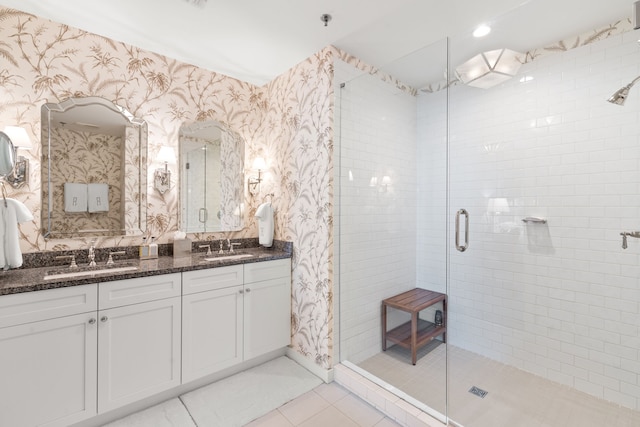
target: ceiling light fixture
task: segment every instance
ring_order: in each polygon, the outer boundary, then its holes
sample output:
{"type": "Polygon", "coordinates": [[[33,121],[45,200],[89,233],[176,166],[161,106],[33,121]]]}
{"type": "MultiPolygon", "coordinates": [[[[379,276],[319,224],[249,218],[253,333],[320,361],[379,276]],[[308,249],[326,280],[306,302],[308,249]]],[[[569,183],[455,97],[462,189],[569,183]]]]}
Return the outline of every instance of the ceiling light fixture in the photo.
{"type": "Polygon", "coordinates": [[[474,37],[478,38],[483,37],[487,35],[491,32],[491,28],[488,25],[482,24],[474,30],[473,35],[474,37]]]}
{"type": "Polygon", "coordinates": [[[519,53],[508,49],[499,49],[481,53],[473,57],[455,69],[455,73],[461,82],[467,85],[486,89],[497,85],[515,76],[517,72],[522,64],[518,59],[519,53]]]}

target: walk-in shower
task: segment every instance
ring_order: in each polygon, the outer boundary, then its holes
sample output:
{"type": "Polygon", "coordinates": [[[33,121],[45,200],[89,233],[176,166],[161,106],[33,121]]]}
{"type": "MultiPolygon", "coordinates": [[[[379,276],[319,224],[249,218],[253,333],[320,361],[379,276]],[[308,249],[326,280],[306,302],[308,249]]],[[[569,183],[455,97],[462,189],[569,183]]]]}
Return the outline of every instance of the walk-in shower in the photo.
{"type": "MultiPolygon", "coordinates": [[[[640,103],[631,99],[622,110],[603,101],[612,89],[640,71],[640,55],[629,19],[592,28],[600,37],[578,34],[558,43],[526,49],[514,45],[526,58],[516,76],[487,90],[441,80],[443,68],[452,76],[461,51],[475,42],[465,34],[435,43],[374,73],[343,62],[336,64],[336,113],[338,134],[336,168],[336,282],[340,305],[337,349],[341,362],[363,373],[434,417],[468,427],[525,426],[640,426],[640,239],[628,239],[625,250],[620,246],[621,230],[640,230],[640,128],[637,123],[640,103]],[[407,350],[390,345],[382,352],[381,301],[415,287],[447,294],[446,345],[439,338],[419,349],[415,367],[407,350]],[[469,239],[466,251],[455,250],[455,216],[462,208],[468,215],[469,239]],[[394,79],[405,66],[416,67],[416,74],[441,76],[420,86],[394,79]]],[[[524,13],[506,16],[514,27],[524,26],[529,15],[524,13]]],[[[406,314],[389,308],[387,322],[406,322],[406,314]]],[[[419,314],[423,320],[434,322],[437,305],[419,314]]]]}

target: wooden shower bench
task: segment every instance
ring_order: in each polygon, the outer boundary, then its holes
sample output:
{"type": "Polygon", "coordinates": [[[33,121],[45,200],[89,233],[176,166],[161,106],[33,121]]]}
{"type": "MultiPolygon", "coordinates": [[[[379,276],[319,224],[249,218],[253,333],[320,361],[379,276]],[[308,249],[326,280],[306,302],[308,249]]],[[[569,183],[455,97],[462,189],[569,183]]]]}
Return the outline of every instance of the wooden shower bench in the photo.
{"type": "Polygon", "coordinates": [[[412,364],[416,365],[417,353],[418,349],[441,334],[445,343],[446,341],[447,298],[446,294],[418,288],[410,290],[388,298],[382,301],[382,350],[387,351],[387,340],[411,350],[412,364]],[[419,312],[441,301],[444,303],[442,312],[443,324],[438,327],[433,323],[419,318],[419,312]],[[387,332],[387,307],[391,307],[411,314],[411,320],[387,332]]]}

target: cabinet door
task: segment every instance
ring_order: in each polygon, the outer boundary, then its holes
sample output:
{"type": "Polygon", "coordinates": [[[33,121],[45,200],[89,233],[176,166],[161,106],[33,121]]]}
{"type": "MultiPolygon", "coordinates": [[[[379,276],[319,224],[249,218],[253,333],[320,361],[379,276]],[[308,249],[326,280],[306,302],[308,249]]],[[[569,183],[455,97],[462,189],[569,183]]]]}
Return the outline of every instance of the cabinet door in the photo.
{"type": "Polygon", "coordinates": [[[96,312],[47,320],[0,329],[0,426],[20,427],[45,426],[50,427],[67,426],[96,415],[97,335],[96,312]]]}
{"type": "Polygon", "coordinates": [[[181,310],[180,297],[165,299],[98,311],[99,325],[98,336],[98,411],[104,412],[171,388],[180,384],[180,356],[181,334],[180,328],[181,310]]]}
{"type": "Polygon", "coordinates": [[[187,295],[183,296],[183,383],[220,370],[233,365],[242,361],[243,309],[243,290],[242,285],[223,289],[187,295]]]}
{"type": "Polygon", "coordinates": [[[244,359],[248,360],[259,355],[290,345],[291,335],[290,325],[291,321],[291,283],[290,276],[247,284],[245,285],[244,300],[245,323],[244,332],[244,359]]]}

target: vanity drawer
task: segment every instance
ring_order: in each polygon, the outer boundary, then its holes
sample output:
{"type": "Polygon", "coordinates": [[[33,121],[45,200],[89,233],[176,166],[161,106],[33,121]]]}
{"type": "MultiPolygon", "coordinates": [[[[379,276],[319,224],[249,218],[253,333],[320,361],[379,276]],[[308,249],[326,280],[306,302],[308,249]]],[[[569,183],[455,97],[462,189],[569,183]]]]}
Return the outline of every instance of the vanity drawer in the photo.
{"type": "Polygon", "coordinates": [[[226,288],[241,285],[243,284],[243,265],[228,266],[201,270],[189,271],[183,273],[183,294],[186,295],[206,291],[226,288]]]}
{"type": "Polygon", "coordinates": [[[278,260],[259,262],[247,264],[244,265],[244,271],[245,283],[250,283],[269,280],[279,278],[286,277],[291,275],[291,260],[287,258],[278,260]]]}
{"type": "Polygon", "coordinates": [[[104,309],[157,300],[179,296],[181,295],[181,277],[180,273],[174,273],[138,278],[99,283],[99,309],[104,309]]]}
{"type": "Polygon", "coordinates": [[[5,295],[0,297],[0,327],[5,327],[89,312],[97,310],[97,285],[93,284],[75,286],[23,293],[12,295],[5,295]]]}

